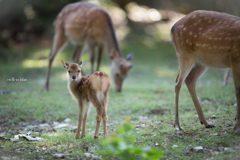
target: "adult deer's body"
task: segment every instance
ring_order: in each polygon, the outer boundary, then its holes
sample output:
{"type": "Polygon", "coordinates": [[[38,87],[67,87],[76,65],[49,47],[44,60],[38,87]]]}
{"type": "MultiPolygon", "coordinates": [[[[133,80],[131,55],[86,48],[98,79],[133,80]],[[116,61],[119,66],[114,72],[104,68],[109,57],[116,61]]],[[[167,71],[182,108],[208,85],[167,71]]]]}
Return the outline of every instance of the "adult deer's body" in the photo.
{"type": "Polygon", "coordinates": [[[235,87],[236,91],[237,103],[236,126],[235,128],[238,135],[240,135],[240,18],[226,14],[216,12],[206,11],[194,11],[178,21],[172,28],[171,33],[173,42],[175,46],[177,52],[179,63],[179,71],[178,75],[176,79],[175,92],[175,106],[176,108],[175,121],[174,125],[177,130],[181,130],[182,129],[179,122],[178,107],[179,98],[179,94],[183,81],[185,82],[190,94],[198,114],[198,116],[202,124],[203,124],[208,128],[214,127],[213,125],[209,124],[206,120],[204,116],[196,94],[195,87],[197,81],[207,68],[207,67],[220,68],[231,68],[235,87]]]}
{"type": "Polygon", "coordinates": [[[108,134],[107,133],[107,126],[106,124],[108,119],[107,115],[107,111],[108,93],[110,85],[110,80],[108,76],[108,75],[103,72],[99,72],[99,71],[94,73],[90,76],[81,76],[82,62],[70,64],[70,65],[62,60],[62,65],[63,63],[64,68],[68,70],[68,87],[69,91],[73,98],[77,100],[78,101],[79,111],[78,123],[76,135],[76,138],[80,138],[79,137],[81,126],[82,122],[83,123],[81,135],[82,138],[85,134],[86,122],[90,105],[90,101],[93,104],[96,109],[97,113],[96,118],[97,123],[95,132],[94,137],[96,139],[98,138],[99,130],[101,119],[103,119],[104,135],[108,134]]]}
{"type": "Polygon", "coordinates": [[[129,69],[133,66],[128,62],[132,59],[132,54],[128,54],[125,60],[119,48],[118,44],[111,19],[107,12],[99,6],[85,2],[76,2],[78,3],[73,3],[66,6],[62,10],[58,15],[54,23],[55,27],[55,34],[54,38],[53,45],[49,58],[49,62],[45,86],[45,90],[48,90],[51,65],[55,56],[68,40],[75,46],[75,50],[72,57],[72,59],[76,64],[79,60],[79,58],[83,49],[84,45],[86,45],[90,56],[91,66],[91,75],[93,72],[94,52],[96,46],[98,50],[97,71],[99,69],[103,48],[105,48],[109,57],[111,60],[111,71],[115,84],[115,89],[121,92],[123,80],[127,77],[129,69]]]}

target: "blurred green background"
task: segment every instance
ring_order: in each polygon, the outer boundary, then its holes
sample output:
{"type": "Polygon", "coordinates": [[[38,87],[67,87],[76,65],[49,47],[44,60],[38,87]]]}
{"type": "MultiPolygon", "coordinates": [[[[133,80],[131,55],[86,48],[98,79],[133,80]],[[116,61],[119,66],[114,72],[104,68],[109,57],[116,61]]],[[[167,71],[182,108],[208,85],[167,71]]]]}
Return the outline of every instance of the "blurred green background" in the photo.
{"type": "MultiPolygon", "coordinates": [[[[204,9],[205,10],[211,10],[229,13],[238,16],[240,13],[239,9],[240,7],[240,0],[203,0],[199,1],[185,0],[112,0],[89,0],[89,2],[97,4],[103,7],[109,11],[115,25],[118,40],[123,41],[134,34],[140,35],[141,33],[144,37],[143,42],[150,47],[155,43],[159,41],[169,41],[169,31],[173,23],[174,23],[185,14],[186,14],[194,10],[204,9]]],[[[25,47],[28,45],[33,45],[41,47],[51,47],[52,38],[54,33],[53,23],[56,16],[64,6],[70,3],[77,2],[77,0],[0,0],[0,61],[5,62],[22,61],[34,53],[28,53],[26,52],[22,53],[21,48],[25,47]]],[[[41,56],[38,58],[47,58],[47,54],[41,56]]]]}

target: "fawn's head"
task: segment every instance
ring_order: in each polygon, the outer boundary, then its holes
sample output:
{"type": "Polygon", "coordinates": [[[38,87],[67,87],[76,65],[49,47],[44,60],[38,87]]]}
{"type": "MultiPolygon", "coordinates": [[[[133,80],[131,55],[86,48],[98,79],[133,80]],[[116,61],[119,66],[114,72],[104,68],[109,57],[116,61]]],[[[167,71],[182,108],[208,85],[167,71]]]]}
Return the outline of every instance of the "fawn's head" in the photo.
{"type": "Polygon", "coordinates": [[[115,84],[115,90],[121,92],[122,88],[122,84],[124,79],[128,76],[128,71],[129,73],[130,68],[134,67],[133,66],[130,62],[133,56],[133,53],[129,53],[126,57],[126,59],[120,56],[119,55],[116,51],[112,51],[110,55],[110,56],[112,60],[111,69],[111,73],[113,77],[115,84]]]}
{"type": "Polygon", "coordinates": [[[69,64],[62,60],[61,59],[64,68],[68,70],[68,81],[79,81],[81,79],[81,75],[82,65],[83,60],[81,60],[81,61],[77,63],[73,63],[69,65],[69,64]]]}

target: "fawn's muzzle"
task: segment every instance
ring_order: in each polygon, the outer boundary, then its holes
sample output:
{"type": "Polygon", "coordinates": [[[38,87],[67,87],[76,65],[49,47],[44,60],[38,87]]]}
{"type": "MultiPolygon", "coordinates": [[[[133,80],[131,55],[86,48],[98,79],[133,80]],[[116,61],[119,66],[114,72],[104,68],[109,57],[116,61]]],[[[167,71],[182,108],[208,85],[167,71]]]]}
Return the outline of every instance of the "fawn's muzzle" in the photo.
{"type": "Polygon", "coordinates": [[[76,75],[74,75],[73,74],[72,79],[76,79],[76,75]]]}

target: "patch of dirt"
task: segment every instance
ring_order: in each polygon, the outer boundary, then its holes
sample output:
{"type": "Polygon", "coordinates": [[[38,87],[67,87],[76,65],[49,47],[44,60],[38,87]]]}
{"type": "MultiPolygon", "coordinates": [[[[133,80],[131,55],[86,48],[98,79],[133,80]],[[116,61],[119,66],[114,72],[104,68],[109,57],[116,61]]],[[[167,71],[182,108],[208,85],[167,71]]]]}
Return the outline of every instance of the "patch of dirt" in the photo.
{"type": "Polygon", "coordinates": [[[17,152],[16,153],[15,149],[11,150],[7,150],[0,148],[0,159],[7,159],[11,160],[12,159],[18,160],[17,156],[18,157],[20,156],[23,155],[23,153],[17,152]]]}
{"type": "Polygon", "coordinates": [[[162,115],[163,115],[167,112],[170,112],[170,110],[162,108],[163,107],[160,107],[156,109],[152,109],[147,113],[149,114],[162,115]]]}

